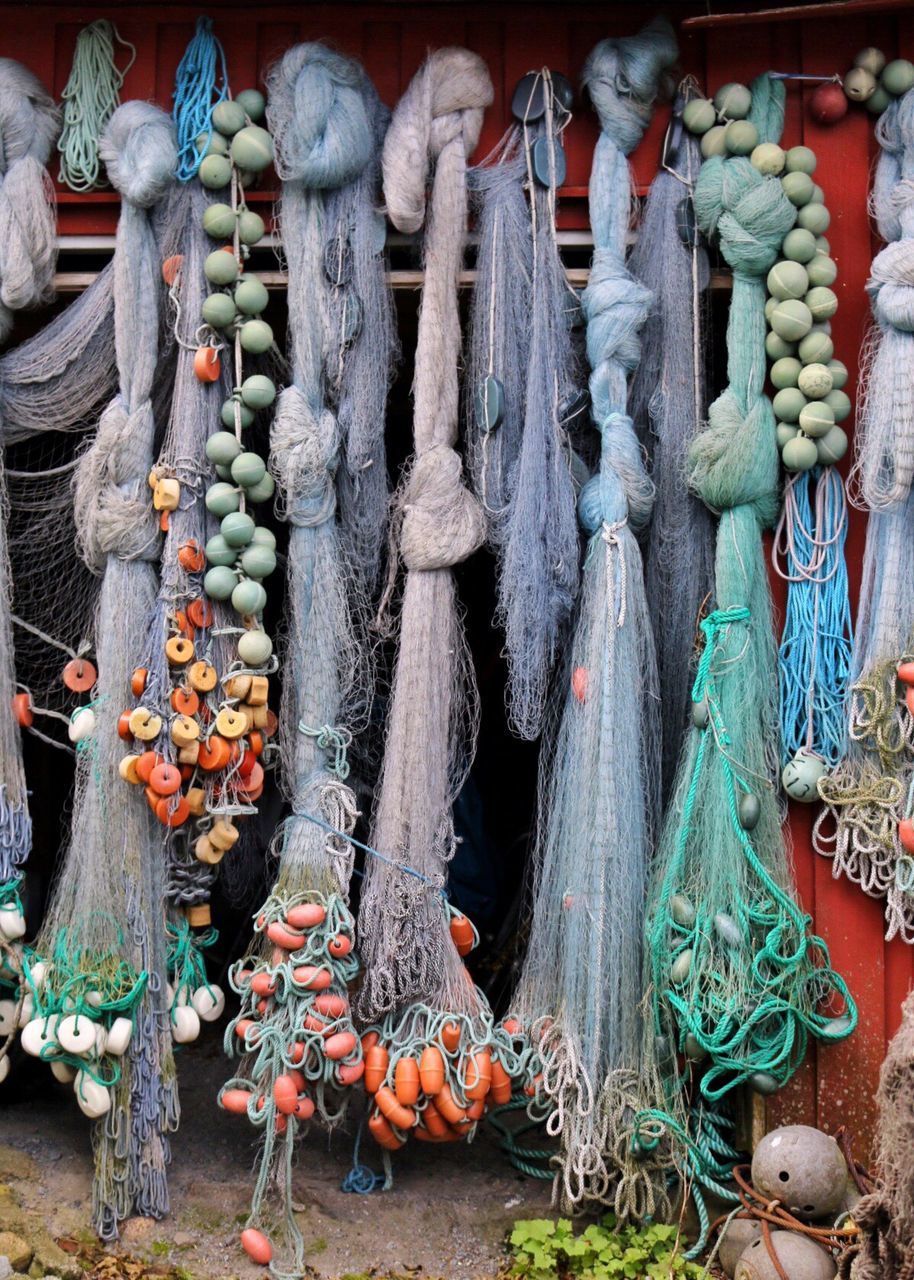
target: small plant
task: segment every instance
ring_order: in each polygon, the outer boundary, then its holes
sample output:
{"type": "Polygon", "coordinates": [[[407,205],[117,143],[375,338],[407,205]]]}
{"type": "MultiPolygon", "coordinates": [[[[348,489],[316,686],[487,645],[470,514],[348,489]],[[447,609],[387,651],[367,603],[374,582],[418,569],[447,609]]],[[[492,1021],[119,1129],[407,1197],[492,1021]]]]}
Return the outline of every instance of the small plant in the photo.
{"type": "Polygon", "coordinates": [[[511,1274],[530,1280],[564,1280],[569,1277],[580,1277],[584,1280],[608,1280],[611,1276],[626,1280],[667,1280],[671,1278],[696,1279],[705,1273],[700,1265],[687,1261],[677,1247],[677,1227],[657,1223],[640,1228],[633,1226],[617,1227],[614,1215],[608,1215],[600,1223],[591,1225],[576,1236],[569,1219],[550,1220],[546,1219],[520,1220],[515,1223],[509,1239],[512,1256],[511,1274]]]}

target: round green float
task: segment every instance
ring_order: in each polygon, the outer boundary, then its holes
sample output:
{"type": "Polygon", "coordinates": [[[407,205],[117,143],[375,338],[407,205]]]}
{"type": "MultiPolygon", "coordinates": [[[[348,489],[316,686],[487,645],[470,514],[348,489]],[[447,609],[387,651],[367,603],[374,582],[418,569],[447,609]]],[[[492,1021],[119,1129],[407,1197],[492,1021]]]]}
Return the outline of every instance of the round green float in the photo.
{"type": "Polygon", "coordinates": [[[779,302],[777,307],[773,310],[770,322],[773,331],[787,342],[798,342],[812,329],[813,317],[806,302],[797,299],[789,298],[779,302]]]}
{"type": "Polygon", "coordinates": [[[212,113],[212,123],[214,128],[227,137],[231,137],[246,126],[245,111],[241,105],[232,100],[226,99],[216,104],[212,113]]]}

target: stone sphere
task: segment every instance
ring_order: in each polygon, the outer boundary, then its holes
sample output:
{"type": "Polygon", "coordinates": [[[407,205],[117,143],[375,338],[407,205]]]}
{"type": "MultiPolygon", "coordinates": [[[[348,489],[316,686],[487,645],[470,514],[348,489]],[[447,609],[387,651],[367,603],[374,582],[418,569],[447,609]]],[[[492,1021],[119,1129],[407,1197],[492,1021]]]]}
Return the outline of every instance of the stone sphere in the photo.
{"type": "Polygon", "coordinates": [[[745,1250],[761,1236],[761,1224],[759,1220],[734,1218],[722,1233],[717,1259],[720,1266],[732,1280],[738,1261],[745,1250]]]}
{"type": "Polygon", "coordinates": [[[834,1138],[813,1127],[801,1125],[792,1125],[779,1128],[766,1135],[758,1145],[752,1159],[751,1176],[753,1185],[759,1193],[768,1199],[778,1199],[793,1215],[805,1220],[829,1217],[839,1213],[844,1197],[848,1173],[845,1159],[834,1138]]]}
{"type": "MultiPolygon", "coordinates": [[[[817,1244],[805,1237],[789,1231],[772,1231],[771,1240],[781,1266],[790,1280],[833,1280],[836,1274],[836,1265],[831,1256],[817,1244]]],[[[763,1239],[759,1238],[745,1249],[737,1263],[734,1274],[734,1280],[781,1280],[763,1239]]]]}

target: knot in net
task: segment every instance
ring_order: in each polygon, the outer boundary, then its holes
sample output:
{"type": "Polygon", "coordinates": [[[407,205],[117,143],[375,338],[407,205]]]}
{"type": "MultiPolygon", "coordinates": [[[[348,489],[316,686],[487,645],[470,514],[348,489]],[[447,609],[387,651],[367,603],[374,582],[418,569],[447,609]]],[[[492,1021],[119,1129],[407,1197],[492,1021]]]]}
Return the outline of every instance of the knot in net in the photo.
{"type": "MultiPolygon", "coordinates": [[[[874,258],[867,287],[876,321],[884,329],[893,328],[906,332],[914,332],[914,239],[906,238],[889,244],[874,258]]],[[[905,181],[902,185],[909,190],[908,200],[914,195],[914,181],[905,181]]]]}
{"type": "Polygon", "coordinates": [[[334,189],[354,180],[368,165],[375,151],[374,125],[368,113],[364,73],[358,64],[320,44],[306,43],[291,48],[268,74],[268,118],[275,145],[277,174],[285,181],[298,181],[310,189],[334,189]]]}
{"type": "Polygon", "coordinates": [[[784,237],[794,224],[795,209],[786,196],[779,181],[766,178],[744,157],[712,157],[702,167],[694,189],[694,206],[699,226],[706,235],[717,237],[723,255],[733,271],[746,276],[761,276],[771,267],[778,255],[784,237]]]}
{"type": "Polygon", "coordinates": [[[632,419],[623,413],[611,413],[601,424],[602,450],[600,471],[585,484],[579,497],[578,510],[581,524],[588,533],[593,534],[604,524],[611,526],[627,520],[636,532],[646,526],[653,508],[654,488],[645,468],[643,451],[635,433],[632,419]]]}
{"type": "Polygon", "coordinates": [[[433,52],[413,79],[398,106],[385,141],[383,154],[384,188],[389,216],[398,229],[405,232],[416,232],[425,221],[425,207],[430,161],[441,156],[449,144],[459,142],[464,157],[474,151],[481,130],[484,109],[493,101],[492,83],[484,63],[477,55],[465,49],[447,48],[433,52]]]}
{"type": "Polygon", "coordinates": [[[446,568],[464,560],[483,544],[485,534],[485,521],[480,504],[463,483],[461,458],[451,447],[442,444],[434,446],[417,458],[406,483],[401,502],[402,520],[400,535],[400,551],[408,569],[428,570],[446,568]]]}
{"type": "Polygon", "coordinates": [[[652,299],[652,293],[631,276],[615,248],[598,248],[595,252],[588,286],[581,298],[587,324],[587,351],[591,365],[596,372],[591,382],[591,390],[595,400],[599,400],[603,389],[598,377],[600,364],[612,360],[629,372],[637,366],[640,356],[640,331],[647,317],[652,299]]]}
{"type": "Polygon", "coordinates": [[[117,108],[112,115],[99,143],[99,155],[105,161],[109,180],[128,203],[146,209],[158,203],[169,189],[177,161],[177,151],[174,126],[169,117],[153,104],[140,101],[130,101],[117,108]]]}
{"type": "Polygon", "coordinates": [[[336,511],[335,475],[337,466],[338,434],[337,422],[332,412],[326,407],[315,413],[299,386],[291,385],[281,392],[272,429],[272,446],[271,465],[282,494],[286,517],[290,523],[300,527],[315,527],[331,519],[336,511]]]}
{"type": "Polygon", "coordinates": [[[11,59],[0,57],[0,174],[7,176],[15,162],[30,157],[43,166],[47,163],[60,128],[60,114],[57,106],[40,81],[25,67],[11,59]]]}
{"type": "Polygon", "coordinates": [[[79,548],[87,566],[97,573],[102,573],[110,553],[122,560],[155,560],[158,548],[157,528],[146,480],[149,441],[152,429],[152,406],[146,400],[131,414],[119,396],[105,410],[100,420],[96,439],[80,460],[74,480],[74,503],[81,516],[76,535],[79,548]]]}
{"type": "Polygon", "coordinates": [[[735,393],[728,387],[709,407],[709,426],[697,436],[689,451],[690,485],[713,511],[720,512],[745,505],[751,507],[761,527],[774,524],[778,511],[778,466],[776,453],[759,447],[759,441],[774,431],[773,415],[769,400],[758,396],[744,414],[735,393]]]}
{"type": "Polygon", "coordinates": [[[582,79],[599,118],[601,131],[611,137],[626,155],[634,150],[648,125],[658,93],[672,88],[667,72],[676,61],[678,50],[674,32],[665,19],[657,19],[635,36],[599,41],[585,62],[582,79]]]}

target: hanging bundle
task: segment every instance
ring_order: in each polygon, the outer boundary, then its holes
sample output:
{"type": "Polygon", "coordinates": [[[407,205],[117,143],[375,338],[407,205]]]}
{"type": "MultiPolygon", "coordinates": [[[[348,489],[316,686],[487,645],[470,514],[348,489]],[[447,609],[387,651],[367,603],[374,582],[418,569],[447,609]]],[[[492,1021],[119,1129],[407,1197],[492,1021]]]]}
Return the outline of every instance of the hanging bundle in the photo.
{"type": "Polygon", "coordinates": [[[434,53],[414,78],[394,114],[383,150],[384,189],[389,216],[398,229],[413,234],[426,222],[426,185],[429,169],[434,167],[424,244],[425,274],[416,353],[414,428],[416,455],[397,499],[399,552],[406,566],[399,645],[389,712],[384,762],[374,817],[372,843],[390,862],[373,859],[367,869],[359,927],[366,973],[359,1001],[364,1016],[372,1018],[440,988],[453,952],[439,895],[454,845],[451,807],[471,759],[477,714],[475,687],[458,610],[452,567],[468,557],[483,542],[484,526],[481,508],[462,484],[460,458],[456,452],[460,334],[456,288],[466,231],[466,160],[475,145],[493,91],[485,67],[477,56],[455,48],[434,53]],[[403,874],[404,865],[420,875],[403,874]]]}
{"type": "MultiPolygon", "coordinates": [[[[744,156],[717,156],[704,163],[693,195],[699,227],[716,240],[734,275],[727,336],[729,385],[709,409],[709,423],[690,450],[691,483],[711,509],[721,513],[715,563],[716,608],[701,622],[703,645],[693,688],[693,719],[657,858],[647,926],[647,976],[651,991],[655,1059],[663,1075],[669,1134],[687,1141],[686,1167],[699,1203],[702,1183],[719,1181],[722,1161],[707,1159],[708,1147],[694,1144],[697,1124],[705,1128],[733,1090],[746,1083],[766,1094],[788,1080],[804,1056],[809,1033],[833,1041],[851,1033],[857,1013],[840,976],[829,967],[826,944],[807,933],[809,921],[794,900],[775,791],[778,760],[775,661],[770,602],[760,535],[777,513],[777,450],[771,405],[763,391],[765,368],[764,278],[793,219],[793,208],[778,179],[762,175],[744,156]],[[691,1139],[685,1131],[692,1094],[691,1139]]],[[[783,120],[783,85],[763,75],[753,83],[748,120],[762,143],[777,140],[783,120]]],[[[638,1141],[649,1149],[657,1140],[648,1130],[662,1113],[644,1115],[645,1129],[638,1141]]]]}
{"type": "Polygon", "coordinates": [[[72,69],[61,95],[63,102],[63,125],[57,146],[60,157],[60,180],[72,190],[82,194],[101,187],[99,142],[108,121],[119,103],[120,88],[136,56],[135,48],[120,37],[114,24],[106,19],[99,19],[83,28],[77,36],[72,69]],[[130,59],[122,72],[117,66],[115,42],[130,50],[130,59]]]}
{"type": "Polygon", "coordinates": [[[39,80],[23,66],[10,59],[0,57],[0,341],[5,340],[12,327],[12,311],[41,306],[53,297],[53,278],[56,259],[56,227],[53,188],[45,167],[61,127],[58,108],[39,80]]]}
{"type": "MultiPolygon", "coordinates": [[[[237,171],[229,160],[232,206],[212,201],[198,183],[178,191],[162,234],[163,275],[170,287],[170,327],[177,353],[168,429],[149,479],[152,505],[164,533],[159,594],[130,684],[132,697],[118,724],[128,750],[121,763],[122,777],[142,792],[162,827],[167,861],[166,895],[173,934],[183,934],[183,926],[210,931],[210,895],[220,862],[239,840],[237,817],[254,814],[265,783],[265,740],[276,727],[269,707],[270,675],[276,669],[272,641],[261,625],[267,594],[261,581],[275,569],[275,537],[256,524],[247,507],[270,500],[275,487],[263,458],[242,446],[243,433],[275,398],[275,385],[262,373],[244,377],[243,358],[248,325],[255,325],[255,339],[272,343],[272,331],[264,321],[247,318],[265,306],[266,288],[254,275],[239,281],[250,242],[263,233],[262,219],[251,223],[240,201],[237,171]],[[229,396],[229,363],[235,390],[229,396]]],[[[192,994],[202,958],[183,947],[174,952],[184,966],[170,973],[170,1028],[176,1043],[190,1043],[221,1012],[223,997],[218,988],[196,986],[200,998],[184,1002],[182,992],[192,994]]],[[[234,135],[247,130],[245,111],[239,109],[234,135]]]]}
{"type": "Polygon", "coordinates": [[[914,711],[914,618],[909,550],[914,532],[914,423],[911,400],[911,364],[914,346],[908,318],[909,304],[906,264],[914,234],[914,210],[909,191],[910,174],[914,173],[914,95],[910,92],[887,108],[876,130],[883,149],[874,180],[873,200],[878,226],[886,246],[873,261],[868,287],[876,326],[864,365],[865,390],[860,413],[853,475],[861,502],[869,514],[853,656],[845,760],[817,785],[826,807],[815,824],[813,839],[817,852],[832,859],[834,874],[845,874],[871,896],[885,898],[887,936],[914,941],[914,711]]]}
{"type": "MultiPolygon", "coordinates": [[[[2,182],[0,186],[0,341],[6,338],[12,325],[11,310],[38,305],[51,297],[56,233],[49,178],[44,168],[59,125],[56,108],[39,81],[23,67],[9,59],[0,59],[0,140],[2,144],[2,182]]],[[[4,967],[0,982],[18,992],[21,966],[11,946],[25,934],[25,922],[18,888],[32,839],[19,729],[32,721],[29,694],[17,695],[11,612],[10,568],[6,533],[8,514],[5,477],[0,463],[0,598],[5,604],[0,630],[0,771],[0,946],[4,967]]],[[[0,1075],[5,1076],[9,1068],[6,1042],[0,1052],[0,1075]]]]}
{"type": "Polygon", "coordinates": [[[512,1088],[502,1059],[509,1043],[496,1044],[489,1007],[460,960],[475,942],[472,926],[461,916],[451,921],[443,896],[447,863],[455,850],[451,807],[471,758],[476,722],[475,691],[457,604],[452,568],[479,547],[485,534],[482,510],[463,484],[457,452],[459,327],[457,284],[466,233],[466,162],[478,139],[485,107],[492,101],[492,84],[479,57],[459,48],[434,52],[411,81],[394,114],[382,153],[387,210],[396,228],[413,234],[426,222],[424,249],[425,274],[416,355],[414,423],[415,457],[400,491],[397,507],[398,549],[407,571],[383,768],[373,824],[373,850],[367,868],[358,928],[366,970],[358,1000],[364,1019],[382,1019],[365,1037],[365,1085],[375,1104],[367,1125],[382,1148],[395,1151],[413,1131],[422,1141],[455,1141],[472,1135],[490,1097],[506,1102],[512,1088]],[[426,211],[427,179],[434,170],[426,211]]]}
{"type": "Polygon", "coordinates": [[[486,515],[488,541],[496,548],[503,546],[516,478],[516,464],[521,445],[530,336],[529,290],[533,275],[530,207],[525,194],[527,159],[519,127],[514,125],[487,159],[467,173],[476,216],[477,236],[477,281],[472,297],[468,348],[464,414],[468,425],[467,460],[476,493],[486,515]],[[489,413],[488,400],[493,399],[493,413],[489,413]],[[490,420],[498,425],[488,429],[490,420]]]}
{"type": "Polygon", "coordinates": [[[546,70],[524,76],[515,93],[515,111],[521,122],[502,141],[491,164],[473,173],[485,196],[477,260],[482,264],[472,315],[470,393],[473,399],[471,448],[477,492],[490,521],[492,540],[499,549],[499,614],[505,628],[508,675],[507,699],[510,724],[521,737],[535,739],[541,730],[548,683],[577,589],[579,544],[575,516],[575,489],[568,463],[568,419],[581,410],[570,325],[580,308],[566,278],[556,239],[556,194],[566,172],[561,137],[570,119],[570,85],[546,70]]]}
{"type": "Polygon", "coordinates": [[[110,264],[66,310],[34,337],[7,353],[0,362],[0,431],[9,451],[5,459],[9,516],[6,526],[13,592],[11,615],[16,643],[17,714],[24,729],[68,751],[66,729],[74,701],[73,676],[86,694],[95,682],[86,657],[93,649],[92,635],[99,579],[85,566],[76,549],[77,520],[71,491],[81,435],[88,436],[97,426],[99,413],[116,387],[117,366],[113,360],[113,270],[110,264]]]}
{"type": "Polygon", "coordinates": [[[683,126],[683,111],[695,97],[688,82],[680,89],[664,148],[661,168],[648,193],[630,264],[631,274],[651,291],[653,302],[642,336],[642,355],[633,378],[630,396],[631,415],[651,461],[651,475],[656,493],[645,553],[645,585],[655,638],[660,696],[662,708],[661,805],[667,805],[683,740],[691,720],[690,692],[696,622],[712,586],[714,526],[710,512],[686,487],[687,451],[705,415],[705,309],[709,276],[707,256],[694,221],[691,199],[701,162],[699,144],[683,126]]]}
{"type": "Polygon", "coordinates": [[[564,1208],[609,1204],[621,1219],[652,1217],[666,1204],[662,1174],[632,1158],[631,1120],[651,1088],[640,1076],[641,920],[658,794],[659,725],[655,659],[637,538],[650,517],[653,493],[627,407],[627,380],[639,357],[639,333],[652,299],[625,269],[625,245],[631,218],[631,180],[627,157],[641,139],[678,48],[666,22],[653,24],[637,36],[600,42],[588,57],[582,77],[602,125],[591,177],[591,214],[595,245],[590,281],[582,298],[587,330],[592,415],[601,437],[600,470],[583,487],[578,506],[581,523],[589,539],[575,630],[557,694],[557,729],[547,743],[542,766],[530,945],[507,1030],[519,1023],[529,1037],[528,1085],[539,1084],[536,1107],[550,1106],[549,1132],[561,1139],[556,1192],[564,1208]]]}
{"type": "MultiPolygon", "coordinates": [[[[370,563],[348,564],[335,484],[346,449],[346,426],[362,433],[361,449],[383,429],[383,402],[391,350],[390,329],[381,325],[370,371],[355,318],[363,283],[372,317],[389,315],[382,274],[381,244],[370,236],[378,192],[364,177],[379,172],[380,128],[386,115],[360,65],[315,43],[293,47],[268,75],[269,120],[276,137],[278,171],[283,181],[282,234],[289,275],[288,299],[293,381],[280,395],[272,430],[272,463],[289,525],[287,670],[280,724],[285,788],[293,809],[274,839],[280,865],[276,884],[256,920],[253,949],[233,970],[232,983],[241,996],[241,1011],[226,1031],[226,1051],[243,1058],[237,1074],[219,1093],[222,1107],[248,1116],[264,1133],[259,1176],[242,1242],[250,1257],[284,1276],[304,1273],[303,1241],[292,1212],[291,1160],[298,1129],[315,1115],[329,1127],[341,1121],[349,1091],[363,1075],[362,1049],[353,1025],[347,990],[359,967],[353,948],[354,923],[347,904],[353,849],[347,838],[357,818],[356,799],[348,783],[353,708],[365,704],[365,663],[357,644],[356,625],[368,612],[363,593],[371,577],[370,563]],[[356,406],[352,397],[367,390],[369,402],[356,406]]],[[[383,469],[383,445],[370,464],[383,469]]],[[[353,541],[366,553],[369,545],[359,533],[353,541]]],[[[359,500],[359,476],[353,475],[353,499],[359,500]]],[[[377,513],[366,512],[365,533],[377,513]]],[[[374,483],[361,494],[370,504],[374,483]]]]}
{"type": "Polygon", "coordinates": [[[158,252],[148,210],[163,198],[170,187],[176,154],[169,117],[150,104],[130,103],[113,114],[99,148],[123,201],[115,252],[115,342],[121,390],[103,414],[94,443],[81,457],[75,480],[75,505],[83,518],[78,531],[81,553],[100,576],[99,677],[92,703],[73,714],[70,736],[77,746],[78,773],[70,849],[35,952],[42,959],[30,967],[34,1019],[23,1031],[23,1047],[54,1063],[61,1078],[73,1080],[79,1104],[89,1116],[106,1118],[96,1127],[95,1223],[102,1238],[116,1238],[118,1221],[132,1210],[160,1217],[169,1209],[164,1171],[169,1154],[165,1134],[175,1121],[170,1050],[162,1036],[161,992],[154,978],[159,859],[147,811],[130,803],[119,779],[118,709],[127,695],[131,662],[155,603],[157,538],[146,497],[146,479],[154,456],[155,426],[150,398],[155,374],[159,324],[158,252]]]}
{"type": "Polygon", "coordinates": [[[178,139],[178,164],[175,175],[183,182],[189,181],[198,173],[204,158],[213,153],[213,107],[228,98],[228,78],[224,50],[213,32],[213,20],[202,16],[197,19],[194,37],[190,40],[177,69],[172,112],[178,139]]]}

